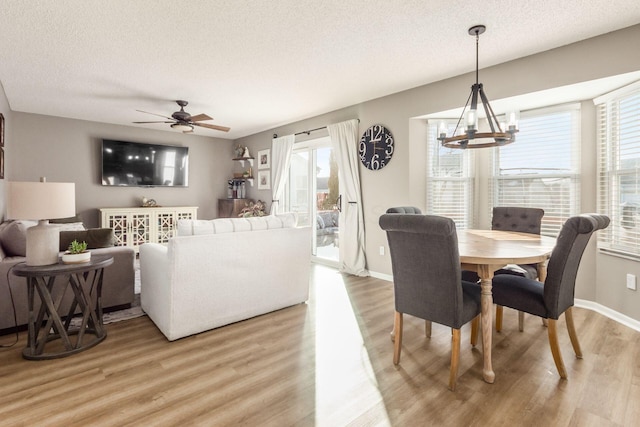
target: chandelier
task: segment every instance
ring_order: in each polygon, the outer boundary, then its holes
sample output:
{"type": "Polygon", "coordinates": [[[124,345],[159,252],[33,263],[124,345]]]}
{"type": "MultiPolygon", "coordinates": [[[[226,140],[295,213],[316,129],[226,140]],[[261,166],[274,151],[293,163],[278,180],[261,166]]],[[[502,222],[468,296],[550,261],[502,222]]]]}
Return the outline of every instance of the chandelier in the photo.
{"type": "Polygon", "coordinates": [[[478,83],[478,57],[479,35],[485,32],[486,28],[484,25],[475,25],[468,30],[469,34],[476,37],[476,83],[472,85],[471,92],[451,137],[446,136],[446,126],[441,126],[438,139],[444,147],[462,149],[496,147],[507,145],[515,141],[515,133],[518,132],[516,121],[517,113],[509,113],[509,124],[503,125],[506,129],[504,132],[485,94],[482,83],[478,83]],[[477,109],[478,97],[480,98],[487,120],[491,132],[478,132],[478,113],[477,109]],[[466,118],[466,130],[459,127],[469,104],[471,102],[466,118]]]}

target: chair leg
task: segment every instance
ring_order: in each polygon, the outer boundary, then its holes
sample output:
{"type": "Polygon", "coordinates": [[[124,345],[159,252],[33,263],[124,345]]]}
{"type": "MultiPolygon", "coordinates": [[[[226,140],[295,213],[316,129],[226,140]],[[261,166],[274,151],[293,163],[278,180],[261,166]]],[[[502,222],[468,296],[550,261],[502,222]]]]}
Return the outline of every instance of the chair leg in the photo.
{"type": "MultiPolygon", "coordinates": [[[[496,330],[497,332],[501,332],[503,320],[503,306],[496,305],[496,330]]],[[[524,327],[524,312],[520,311],[518,313],[518,317],[519,331],[523,333],[524,327]]]]}
{"type": "Polygon", "coordinates": [[[496,318],[495,322],[496,326],[496,332],[500,332],[502,328],[503,312],[503,306],[497,305],[496,308],[496,318]]]}
{"type": "Polygon", "coordinates": [[[455,390],[458,368],[459,364],[460,348],[460,342],[461,336],[460,329],[453,329],[452,339],[451,360],[450,373],[449,384],[449,388],[452,392],[455,390]]]}
{"type": "Polygon", "coordinates": [[[522,332],[523,332],[524,328],[524,312],[520,311],[519,310],[518,315],[519,331],[522,332]]]}
{"type": "Polygon", "coordinates": [[[577,358],[582,359],[582,353],[578,338],[576,333],[575,326],[572,314],[572,309],[570,306],[565,312],[565,318],[570,339],[575,353],[577,358]]]}
{"type": "Polygon", "coordinates": [[[477,344],[478,336],[479,329],[480,315],[478,315],[472,320],[471,327],[471,332],[470,343],[474,348],[477,344]]]}
{"type": "Polygon", "coordinates": [[[396,311],[394,319],[394,352],[393,361],[394,365],[398,365],[400,360],[402,340],[403,322],[403,314],[396,311]]]}
{"type": "Polygon", "coordinates": [[[567,375],[560,350],[558,341],[557,330],[557,321],[554,319],[548,319],[548,334],[551,351],[559,374],[561,378],[566,379],[567,375]]]}
{"type": "Polygon", "coordinates": [[[425,320],[425,333],[426,337],[430,338],[431,337],[432,329],[432,322],[428,320],[425,320]]]}

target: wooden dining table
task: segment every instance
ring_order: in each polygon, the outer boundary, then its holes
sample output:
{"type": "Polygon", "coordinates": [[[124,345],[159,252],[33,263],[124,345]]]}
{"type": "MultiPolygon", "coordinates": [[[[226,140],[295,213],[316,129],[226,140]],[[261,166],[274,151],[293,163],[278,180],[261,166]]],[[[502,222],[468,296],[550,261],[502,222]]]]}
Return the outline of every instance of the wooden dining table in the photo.
{"type": "Polygon", "coordinates": [[[492,309],[493,305],[492,290],[492,279],[495,271],[509,264],[537,264],[538,280],[544,281],[546,277],[546,268],[548,259],[556,242],[555,238],[533,234],[493,230],[482,230],[468,229],[466,230],[458,230],[458,244],[461,266],[463,270],[475,271],[480,278],[481,288],[481,308],[482,312],[481,321],[483,345],[483,377],[486,382],[493,383],[495,378],[491,360],[492,340],[492,309]]]}

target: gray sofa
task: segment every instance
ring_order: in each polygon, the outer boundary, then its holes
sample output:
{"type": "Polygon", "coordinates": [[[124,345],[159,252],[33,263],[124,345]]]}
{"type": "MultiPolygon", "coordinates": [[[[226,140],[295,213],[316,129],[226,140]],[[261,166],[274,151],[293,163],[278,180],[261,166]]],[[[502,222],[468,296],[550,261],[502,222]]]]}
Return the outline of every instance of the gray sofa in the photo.
{"type": "MultiPolygon", "coordinates": [[[[61,224],[61,244],[66,245],[69,240],[75,237],[79,237],[88,242],[92,254],[108,254],[114,257],[114,263],[104,270],[102,294],[102,303],[105,310],[130,306],[134,299],[135,276],[134,267],[135,253],[132,248],[113,246],[112,231],[102,229],[84,230],[82,223],[61,224]],[[95,237],[101,235],[101,240],[95,237]]],[[[16,221],[8,221],[0,224],[0,334],[12,331],[16,325],[20,327],[27,324],[28,318],[27,293],[26,279],[11,274],[11,268],[15,265],[25,261],[24,250],[26,243],[25,226],[20,224],[16,221]]],[[[72,292],[67,290],[62,308],[70,306],[72,292]]],[[[61,288],[57,282],[54,288],[54,299],[56,296],[55,290],[61,288]]]]}

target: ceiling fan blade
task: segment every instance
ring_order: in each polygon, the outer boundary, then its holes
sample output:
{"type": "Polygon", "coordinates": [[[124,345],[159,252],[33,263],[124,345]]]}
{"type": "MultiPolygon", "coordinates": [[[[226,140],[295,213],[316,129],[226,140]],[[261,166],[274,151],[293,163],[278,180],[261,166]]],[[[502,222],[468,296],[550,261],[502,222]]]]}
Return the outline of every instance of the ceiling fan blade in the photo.
{"type": "Polygon", "coordinates": [[[224,131],[222,132],[227,132],[231,129],[228,127],[220,126],[216,125],[200,123],[192,123],[193,125],[207,128],[215,130],[224,131]]]}
{"type": "Polygon", "coordinates": [[[138,122],[133,122],[131,123],[137,124],[141,124],[158,123],[174,123],[174,121],[136,121],[138,122]]]}
{"type": "Polygon", "coordinates": [[[148,114],[154,115],[160,117],[162,117],[168,119],[173,120],[173,118],[158,114],[144,111],[142,110],[136,110],[136,111],[148,114]]]}
{"type": "Polygon", "coordinates": [[[195,116],[191,116],[191,121],[199,121],[212,120],[214,119],[205,114],[199,114],[195,116]]]}

